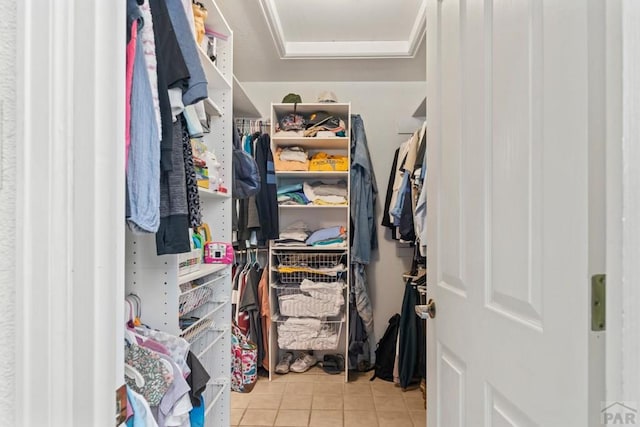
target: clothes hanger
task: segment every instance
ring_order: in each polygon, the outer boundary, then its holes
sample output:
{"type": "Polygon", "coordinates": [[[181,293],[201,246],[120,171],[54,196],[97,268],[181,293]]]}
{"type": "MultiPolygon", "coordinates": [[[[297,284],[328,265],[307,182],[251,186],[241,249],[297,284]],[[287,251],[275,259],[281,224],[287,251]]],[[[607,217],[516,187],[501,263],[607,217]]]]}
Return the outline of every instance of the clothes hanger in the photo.
{"type": "Polygon", "coordinates": [[[124,334],[125,341],[126,341],[130,344],[137,344],[138,342],[135,334],[130,329],[126,328],[125,329],[125,336],[124,334]]]}
{"type": "Polygon", "coordinates": [[[129,317],[126,323],[129,327],[133,328],[141,325],[140,317],[141,313],[141,300],[136,294],[130,294],[125,298],[125,302],[129,304],[129,317]],[[134,311],[133,305],[135,301],[136,308],[135,311],[135,316],[134,311]]]}
{"type": "Polygon", "coordinates": [[[254,255],[253,266],[257,269],[261,268],[261,263],[260,265],[258,254],[259,256],[259,249],[257,248],[255,249],[254,250],[254,255]]]}
{"type": "Polygon", "coordinates": [[[129,378],[134,380],[136,385],[138,388],[142,388],[145,384],[145,382],[144,378],[140,372],[135,368],[125,363],[124,368],[124,370],[125,376],[129,378]]]}
{"type": "Polygon", "coordinates": [[[128,296],[132,298],[135,302],[136,308],[134,323],[135,326],[139,326],[143,323],[141,322],[142,314],[142,301],[140,297],[136,294],[131,292],[128,296]]]}
{"type": "Polygon", "coordinates": [[[133,305],[131,301],[129,299],[125,298],[125,325],[132,327],[133,327],[134,323],[134,316],[133,305]],[[128,307],[128,316],[126,312],[127,310],[127,305],[128,307]]]}

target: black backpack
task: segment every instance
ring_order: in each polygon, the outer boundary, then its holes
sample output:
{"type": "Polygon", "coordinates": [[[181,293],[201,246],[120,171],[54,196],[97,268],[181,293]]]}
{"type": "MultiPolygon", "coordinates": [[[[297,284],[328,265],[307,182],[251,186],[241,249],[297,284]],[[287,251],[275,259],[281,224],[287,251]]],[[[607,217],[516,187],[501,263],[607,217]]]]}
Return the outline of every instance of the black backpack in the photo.
{"type": "Polygon", "coordinates": [[[396,346],[401,315],[396,313],[395,315],[390,318],[388,326],[384,334],[378,343],[375,352],[376,356],[374,376],[371,379],[372,382],[375,378],[393,382],[393,371],[396,354],[396,346]]]}

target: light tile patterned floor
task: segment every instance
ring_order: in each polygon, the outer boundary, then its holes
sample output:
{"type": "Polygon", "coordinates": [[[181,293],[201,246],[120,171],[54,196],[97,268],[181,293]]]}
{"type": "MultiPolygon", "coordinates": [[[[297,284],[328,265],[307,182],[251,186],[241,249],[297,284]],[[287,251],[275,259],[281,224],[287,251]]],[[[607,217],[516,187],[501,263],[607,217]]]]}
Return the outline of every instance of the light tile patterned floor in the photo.
{"type": "Polygon", "coordinates": [[[329,375],[316,367],[303,374],[291,373],[277,377],[271,383],[265,378],[260,378],[253,391],[248,394],[231,393],[231,426],[254,427],[258,426],[307,427],[426,427],[426,413],[421,391],[417,388],[415,390],[403,391],[391,383],[381,380],[369,381],[372,372],[355,375],[350,382],[344,383],[344,375],[329,375]]]}

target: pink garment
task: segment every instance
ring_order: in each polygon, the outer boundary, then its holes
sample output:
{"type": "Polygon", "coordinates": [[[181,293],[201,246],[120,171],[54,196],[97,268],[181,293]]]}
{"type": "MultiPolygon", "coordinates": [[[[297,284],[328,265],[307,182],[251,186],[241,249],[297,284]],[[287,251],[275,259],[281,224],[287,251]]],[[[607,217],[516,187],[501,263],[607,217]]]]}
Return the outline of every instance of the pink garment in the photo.
{"type": "Polygon", "coordinates": [[[170,353],[166,346],[152,339],[153,338],[144,337],[136,333],[135,329],[128,327],[127,329],[135,334],[136,340],[136,344],[149,350],[155,351],[155,352],[163,354],[170,357],[170,353]]]}
{"type": "Polygon", "coordinates": [[[128,157],[130,145],[130,132],[131,110],[131,102],[132,82],[134,61],[136,52],[137,32],[138,23],[135,19],[132,24],[131,34],[131,38],[127,46],[126,53],[126,93],[125,116],[125,171],[128,164],[128,157]]]}
{"type": "Polygon", "coordinates": [[[149,338],[139,343],[139,345],[143,347],[165,355],[168,356],[170,355],[169,351],[164,345],[157,342],[149,338]]]}

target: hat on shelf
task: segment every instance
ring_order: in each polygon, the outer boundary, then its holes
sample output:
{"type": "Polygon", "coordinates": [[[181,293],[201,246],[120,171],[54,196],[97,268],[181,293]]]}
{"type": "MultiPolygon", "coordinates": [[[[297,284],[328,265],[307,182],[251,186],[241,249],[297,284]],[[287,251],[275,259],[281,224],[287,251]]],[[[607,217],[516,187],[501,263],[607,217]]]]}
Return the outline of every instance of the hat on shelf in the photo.
{"type": "Polygon", "coordinates": [[[300,95],[299,94],[289,93],[283,98],[282,103],[302,103],[302,100],[300,95]]]}
{"type": "Polygon", "coordinates": [[[330,91],[324,91],[319,94],[317,101],[323,103],[337,103],[338,101],[336,96],[334,92],[330,91]]]}
{"type": "Polygon", "coordinates": [[[318,125],[324,122],[333,117],[332,115],[325,111],[318,111],[311,113],[307,118],[306,123],[308,127],[318,125]]]}

